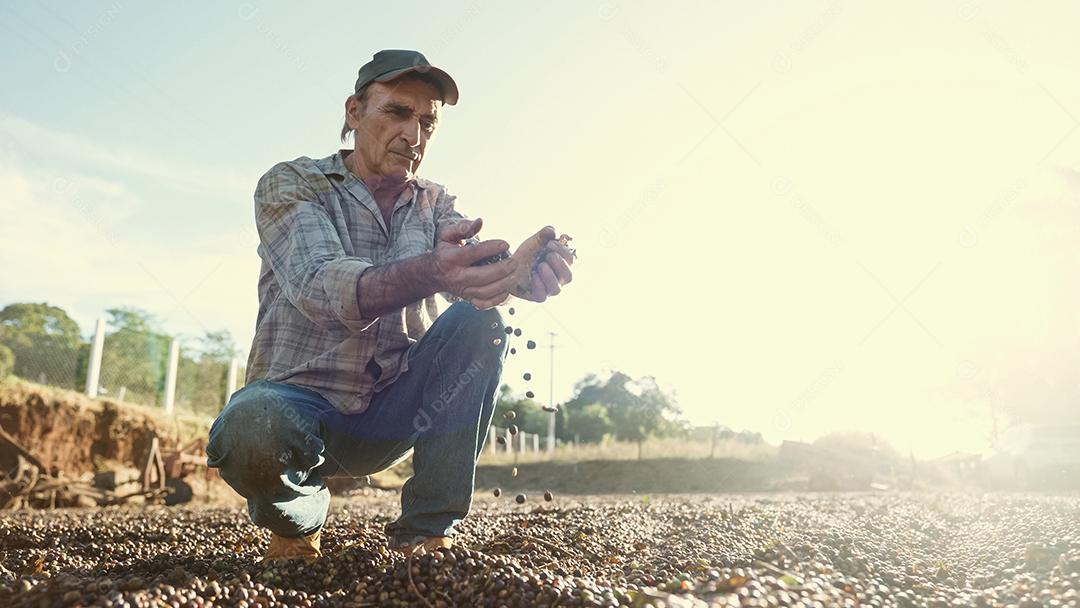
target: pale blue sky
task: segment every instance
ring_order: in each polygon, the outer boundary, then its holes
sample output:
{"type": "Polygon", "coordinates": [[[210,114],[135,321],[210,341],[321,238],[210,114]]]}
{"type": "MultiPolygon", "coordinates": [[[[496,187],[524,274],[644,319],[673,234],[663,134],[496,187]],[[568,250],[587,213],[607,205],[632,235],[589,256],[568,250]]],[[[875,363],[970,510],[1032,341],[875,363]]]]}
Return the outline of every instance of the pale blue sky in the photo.
{"type": "MultiPolygon", "coordinates": [[[[361,64],[380,48],[417,48],[458,80],[462,101],[448,111],[420,173],[448,186],[468,215],[485,217],[485,235],[516,242],[547,223],[573,235],[581,257],[568,292],[542,306],[520,305],[517,318],[528,334],[544,344],[547,330],[560,333],[555,398],[564,399],[582,374],[609,369],[655,375],[693,419],[764,431],[769,438],[810,438],[835,428],[872,429],[921,455],[982,447],[991,406],[1033,400],[1075,404],[1080,384],[1067,362],[1080,352],[1076,243],[1080,97],[1076,5],[1057,2],[1030,14],[1003,2],[917,2],[903,7],[874,3],[635,3],[607,0],[516,6],[496,2],[307,4],[259,2],[147,6],[131,3],[8,3],[0,7],[0,302],[48,301],[66,308],[85,330],[110,306],[134,305],[156,313],[167,330],[191,336],[226,327],[246,351],[254,326],[257,261],[250,195],[260,174],[278,161],[336,151],[343,104],[361,64]]],[[[547,395],[547,352],[534,351],[510,362],[506,380],[523,393],[522,371],[532,371],[538,395],[547,395]]]]}

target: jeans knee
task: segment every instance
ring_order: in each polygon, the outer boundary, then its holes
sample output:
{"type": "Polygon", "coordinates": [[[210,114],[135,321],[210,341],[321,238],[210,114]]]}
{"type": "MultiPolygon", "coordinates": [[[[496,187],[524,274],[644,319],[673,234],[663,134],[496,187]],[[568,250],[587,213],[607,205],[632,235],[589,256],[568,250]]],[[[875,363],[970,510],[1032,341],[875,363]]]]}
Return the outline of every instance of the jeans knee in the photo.
{"type": "Polygon", "coordinates": [[[253,386],[251,390],[238,392],[215,421],[211,428],[207,447],[208,465],[220,469],[223,478],[244,495],[244,488],[251,490],[280,484],[282,475],[291,470],[305,470],[321,463],[322,439],[314,435],[308,427],[312,423],[294,406],[271,390],[253,386]]]}
{"type": "Polygon", "coordinates": [[[449,341],[456,346],[467,346],[475,351],[476,356],[495,355],[501,357],[508,349],[508,342],[503,315],[498,308],[479,310],[469,303],[459,301],[450,306],[440,317],[443,322],[442,331],[453,338],[449,341]]]}
{"type": "Polygon", "coordinates": [[[443,313],[454,326],[466,330],[486,329],[491,331],[493,323],[497,324],[500,331],[503,326],[503,317],[501,312],[497,307],[484,310],[479,310],[469,302],[459,301],[453,304],[443,313]]]}

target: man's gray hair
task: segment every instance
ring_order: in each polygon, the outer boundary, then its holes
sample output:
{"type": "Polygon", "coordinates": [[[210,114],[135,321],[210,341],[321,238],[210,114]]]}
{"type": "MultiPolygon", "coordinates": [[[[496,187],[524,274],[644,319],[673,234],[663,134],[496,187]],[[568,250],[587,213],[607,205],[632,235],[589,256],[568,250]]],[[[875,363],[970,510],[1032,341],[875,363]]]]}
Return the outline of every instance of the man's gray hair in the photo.
{"type": "MultiPolygon", "coordinates": [[[[360,106],[360,114],[366,113],[366,106],[369,95],[369,87],[364,87],[359,94],[354,95],[357,99],[357,101],[360,106]]],[[[343,144],[346,141],[348,136],[353,130],[349,127],[347,117],[343,121],[343,126],[341,130],[340,139],[343,144]]]]}

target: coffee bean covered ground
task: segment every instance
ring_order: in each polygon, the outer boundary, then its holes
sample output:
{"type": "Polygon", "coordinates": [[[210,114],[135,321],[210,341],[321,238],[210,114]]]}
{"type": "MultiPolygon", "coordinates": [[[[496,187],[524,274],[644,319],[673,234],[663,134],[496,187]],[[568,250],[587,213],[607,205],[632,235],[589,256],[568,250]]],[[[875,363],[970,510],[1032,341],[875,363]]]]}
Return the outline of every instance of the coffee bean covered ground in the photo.
{"type": "Polygon", "coordinates": [[[244,509],[199,507],[8,512],[0,517],[0,606],[620,606],[962,606],[1077,606],[1080,594],[1080,496],[964,494],[867,494],[555,497],[547,503],[535,491],[519,506],[516,490],[477,497],[473,514],[461,524],[456,548],[409,559],[387,552],[381,527],[397,513],[396,496],[363,497],[336,502],[323,535],[324,559],[264,566],[259,560],[267,535],[250,524],[244,509]]]}

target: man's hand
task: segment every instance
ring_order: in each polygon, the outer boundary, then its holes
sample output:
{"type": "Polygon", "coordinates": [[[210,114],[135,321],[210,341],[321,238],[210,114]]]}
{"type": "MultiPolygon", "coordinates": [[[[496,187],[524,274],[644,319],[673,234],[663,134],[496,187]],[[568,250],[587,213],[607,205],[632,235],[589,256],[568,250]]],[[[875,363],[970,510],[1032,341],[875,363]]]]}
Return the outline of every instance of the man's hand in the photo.
{"type": "Polygon", "coordinates": [[[478,218],[474,220],[462,220],[448,227],[439,235],[434,252],[436,272],[440,290],[469,301],[479,309],[483,310],[502,304],[508,299],[515,282],[515,266],[511,258],[485,265],[472,266],[477,262],[506,252],[510,247],[506,241],[495,239],[467,245],[463,241],[477,235],[482,225],[482,219],[478,218]]]}
{"type": "Polygon", "coordinates": [[[546,226],[522,245],[515,254],[518,264],[527,265],[530,269],[529,280],[519,280],[514,287],[513,295],[535,302],[543,302],[549,297],[560,293],[562,286],[572,282],[572,272],[570,268],[575,256],[565,243],[570,238],[556,239],[555,229],[551,226],[546,226]]]}

